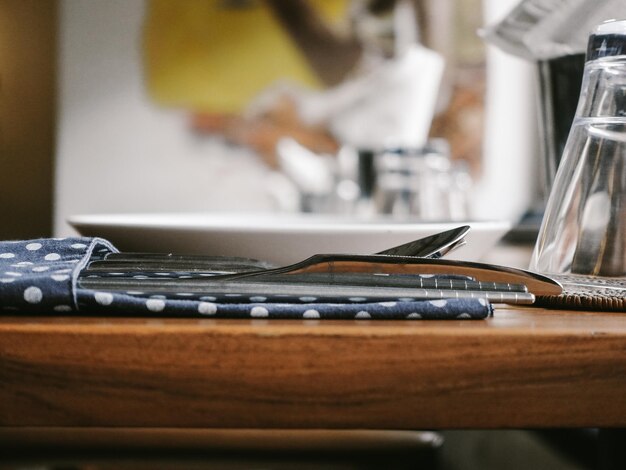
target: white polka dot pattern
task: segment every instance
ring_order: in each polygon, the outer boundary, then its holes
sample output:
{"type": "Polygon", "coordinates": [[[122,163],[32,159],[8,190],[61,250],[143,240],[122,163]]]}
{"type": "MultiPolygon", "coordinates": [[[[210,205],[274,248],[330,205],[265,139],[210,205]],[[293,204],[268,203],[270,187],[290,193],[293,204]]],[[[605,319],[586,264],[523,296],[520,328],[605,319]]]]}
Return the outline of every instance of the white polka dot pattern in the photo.
{"type": "Polygon", "coordinates": [[[198,303],[198,311],[200,314],[207,315],[215,315],[217,311],[217,307],[216,304],[209,302],[203,302],[205,301],[198,303]]]}
{"type": "Polygon", "coordinates": [[[251,317],[260,318],[264,318],[269,316],[269,311],[264,307],[258,306],[254,306],[250,311],[250,315],[251,317]]]}
{"type": "Polygon", "coordinates": [[[35,304],[40,303],[43,297],[43,294],[40,288],[32,286],[25,289],[23,297],[25,301],[31,304],[35,304]]]}
{"type": "MultiPolygon", "coordinates": [[[[81,260],[85,264],[91,259],[101,259],[103,255],[93,254],[94,249],[105,249],[107,254],[116,250],[107,241],[95,238],[73,237],[58,239],[40,239],[19,241],[10,243],[0,241],[0,293],[0,305],[5,305],[21,312],[73,312],[77,310],[76,297],[73,291],[72,276],[81,266],[81,260]]],[[[90,297],[95,301],[91,292],[90,297]]]]}
{"type": "Polygon", "coordinates": [[[320,314],[317,310],[311,309],[307,310],[303,313],[303,318],[312,319],[316,319],[320,318],[320,314]]]}
{"type": "Polygon", "coordinates": [[[113,301],[113,296],[111,293],[105,292],[97,292],[93,295],[97,303],[104,306],[111,305],[113,301]]]}
{"type": "MultiPolygon", "coordinates": [[[[435,299],[428,301],[418,301],[410,297],[377,299],[364,297],[341,299],[325,296],[323,289],[316,295],[262,294],[256,295],[209,290],[199,294],[183,289],[169,293],[149,291],[152,284],[143,281],[172,278],[195,279],[193,285],[212,273],[180,272],[133,272],[128,274],[135,281],[137,287],[122,291],[92,290],[81,288],[79,279],[74,293],[73,284],[80,270],[91,260],[100,260],[115,249],[103,240],[76,237],[64,239],[42,239],[17,242],[0,242],[0,310],[6,312],[47,312],[60,315],[81,310],[89,314],[155,315],[210,316],[216,318],[242,318],[359,319],[401,319],[406,320],[436,318],[456,319],[483,318],[491,313],[491,305],[481,299],[435,299]]],[[[118,280],[128,275],[121,271],[107,275],[118,280]]]]}
{"type": "Polygon", "coordinates": [[[162,299],[156,299],[152,298],[146,300],[146,308],[152,312],[159,312],[163,311],[166,305],[165,301],[162,299]]]}

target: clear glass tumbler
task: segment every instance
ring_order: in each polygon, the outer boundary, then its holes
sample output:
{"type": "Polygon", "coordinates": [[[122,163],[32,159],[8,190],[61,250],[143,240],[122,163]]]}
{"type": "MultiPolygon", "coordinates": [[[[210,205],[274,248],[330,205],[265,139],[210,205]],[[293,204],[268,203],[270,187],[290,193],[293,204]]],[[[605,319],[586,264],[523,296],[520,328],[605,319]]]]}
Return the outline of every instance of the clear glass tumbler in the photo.
{"type": "Polygon", "coordinates": [[[580,98],[577,110],[550,195],[530,266],[531,270],[547,273],[571,273],[602,276],[626,276],[626,21],[613,21],[601,24],[590,38],[580,98]]]}

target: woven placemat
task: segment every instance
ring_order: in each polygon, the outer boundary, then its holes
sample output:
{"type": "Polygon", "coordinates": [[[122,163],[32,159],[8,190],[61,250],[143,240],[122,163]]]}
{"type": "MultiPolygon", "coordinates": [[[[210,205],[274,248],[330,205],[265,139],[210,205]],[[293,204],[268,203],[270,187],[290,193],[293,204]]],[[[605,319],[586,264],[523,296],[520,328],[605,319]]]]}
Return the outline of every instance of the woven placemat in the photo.
{"type": "Polygon", "coordinates": [[[535,305],[544,307],[555,308],[581,310],[609,311],[626,312],[626,278],[608,277],[601,277],[573,274],[566,274],[549,276],[563,285],[563,291],[561,295],[540,297],[536,299],[535,305]]]}

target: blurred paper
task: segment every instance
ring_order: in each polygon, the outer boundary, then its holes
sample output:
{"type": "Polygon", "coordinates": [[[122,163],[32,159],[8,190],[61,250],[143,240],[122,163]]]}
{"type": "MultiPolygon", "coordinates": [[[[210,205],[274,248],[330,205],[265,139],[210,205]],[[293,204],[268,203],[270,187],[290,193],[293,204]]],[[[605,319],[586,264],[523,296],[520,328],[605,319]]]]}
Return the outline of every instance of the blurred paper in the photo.
{"type": "Polygon", "coordinates": [[[482,34],[486,41],[513,55],[530,60],[546,60],[558,57],[585,52],[589,34],[597,24],[609,19],[626,18],[626,3],[622,0],[523,0],[500,22],[482,31],[482,34]]]}

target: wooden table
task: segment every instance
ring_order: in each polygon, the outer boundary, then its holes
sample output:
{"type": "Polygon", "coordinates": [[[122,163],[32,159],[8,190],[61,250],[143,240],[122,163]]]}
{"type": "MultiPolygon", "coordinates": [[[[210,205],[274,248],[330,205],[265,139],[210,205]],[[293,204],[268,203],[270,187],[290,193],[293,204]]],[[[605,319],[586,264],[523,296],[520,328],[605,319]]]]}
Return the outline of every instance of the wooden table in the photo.
{"type": "MultiPolygon", "coordinates": [[[[372,321],[161,319],[82,317],[0,317],[0,455],[10,453],[20,462],[29,461],[31,455],[48,455],[42,462],[76,462],[57,458],[59,449],[104,457],[105,468],[139,468],[137,459],[105,467],[121,448],[140,458],[153,459],[141,469],[165,464],[167,458],[201,454],[202,460],[225,452],[229,466],[242,455],[250,455],[265,464],[275,455],[301,455],[292,465],[294,469],[320,456],[346,455],[367,465],[380,461],[380,467],[406,461],[430,468],[440,436],[431,432],[409,432],[404,430],[472,428],[557,428],[602,427],[600,445],[565,435],[569,453],[574,442],[578,461],[592,464],[599,455],[605,469],[626,468],[626,455],[622,448],[626,432],[613,428],[626,426],[626,314],[564,311],[498,306],[493,317],[486,320],[414,321],[372,321]]],[[[494,250],[486,261],[525,268],[531,248],[503,246],[494,250]]]]}
{"type": "Polygon", "coordinates": [[[392,429],[572,427],[603,427],[626,426],[626,315],[618,314],[498,307],[493,318],[475,321],[387,321],[251,320],[34,317],[0,317],[0,427],[6,431],[20,427],[281,428],[392,429]]]}

